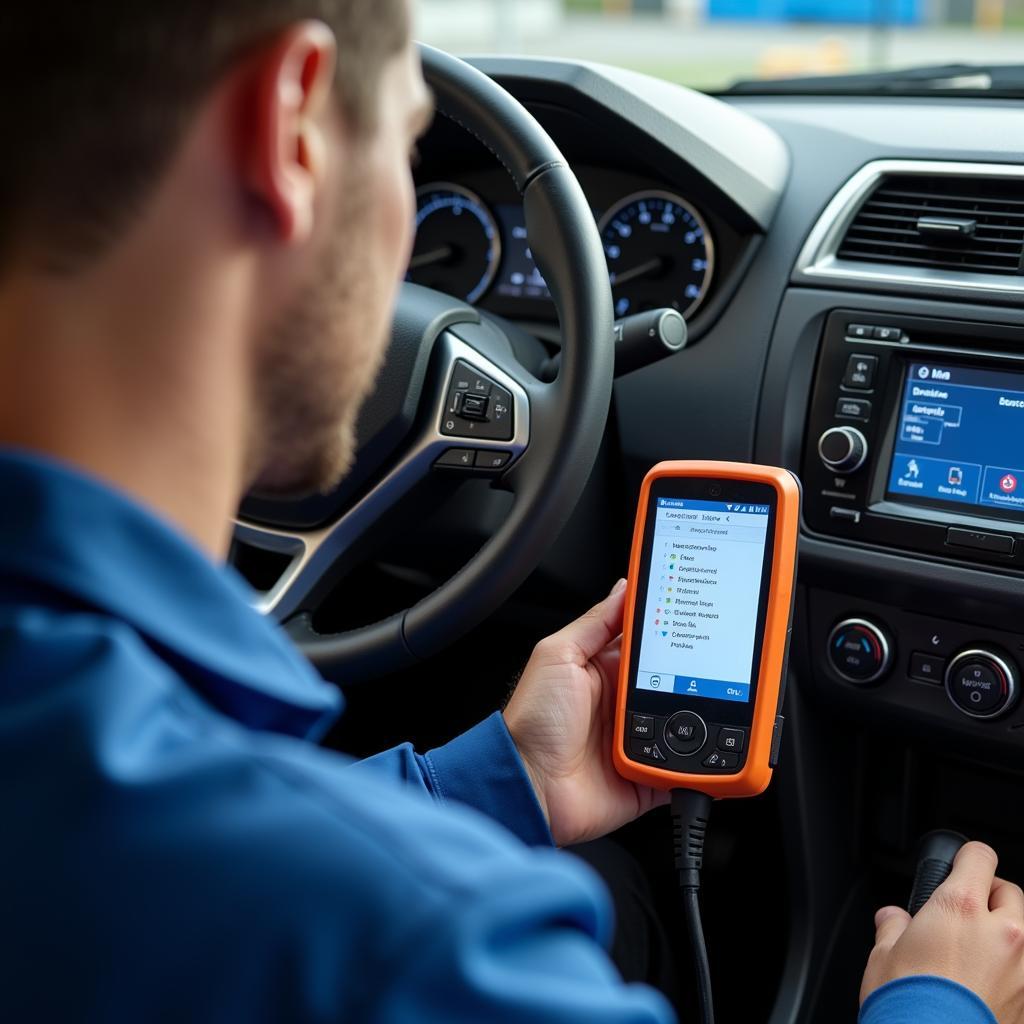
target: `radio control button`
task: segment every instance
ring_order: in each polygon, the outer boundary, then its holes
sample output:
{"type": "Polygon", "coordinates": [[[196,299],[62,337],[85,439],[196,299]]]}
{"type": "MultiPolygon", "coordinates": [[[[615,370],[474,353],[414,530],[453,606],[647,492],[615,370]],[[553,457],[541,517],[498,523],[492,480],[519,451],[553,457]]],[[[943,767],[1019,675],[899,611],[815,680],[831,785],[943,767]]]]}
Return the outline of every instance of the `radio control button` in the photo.
{"type": "Polygon", "coordinates": [[[672,715],[666,723],[664,739],[669,748],[681,755],[686,756],[694,754],[703,747],[707,739],[707,728],[703,720],[693,712],[683,711],[672,715]]]}
{"type": "Polygon", "coordinates": [[[846,333],[847,337],[861,339],[872,339],[874,336],[874,329],[873,325],[855,324],[852,323],[847,325],[847,329],[846,333]]]}
{"type": "Polygon", "coordinates": [[[634,739],[631,742],[630,750],[633,755],[652,761],[665,762],[667,759],[656,742],[652,741],[646,741],[634,739]]]}
{"type": "Polygon", "coordinates": [[[654,737],[654,719],[648,716],[633,714],[631,718],[630,734],[635,738],[652,740],[654,737]]]}
{"type": "Polygon", "coordinates": [[[722,727],[719,732],[717,742],[718,749],[724,751],[733,751],[738,753],[743,750],[745,742],[745,730],[738,728],[722,727]]]}
{"type": "Polygon", "coordinates": [[[952,659],[946,671],[945,682],[947,693],[956,707],[970,717],[985,719],[994,718],[1008,711],[1016,703],[1017,695],[1016,672],[1009,661],[989,650],[972,649],[962,652],[952,659]]]}
{"type": "Polygon", "coordinates": [[[841,397],[837,402],[835,413],[836,418],[867,421],[870,417],[872,409],[872,404],[870,400],[864,399],[841,397]]]}
{"type": "Polygon", "coordinates": [[[821,435],[818,445],[819,456],[826,467],[836,474],[849,474],[860,468],[867,458],[868,446],[866,439],[861,431],[853,427],[843,426],[828,429],[821,435]]]}
{"type": "Polygon", "coordinates": [[[861,511],[847,507],[839,506],[832,506],[829,510],[829,514],[830,518],[848,521],[854,524],[859,524],[861,517],[861,511]]]}
{"type": "Polygon", "coordinates": [[[892,660],[892,651],[886,635],[881,628],[863,619],[850,618],[838,623],[829,635],[827,653],[832,667],[838,675],[851,682],[861,685],[876,681],[889,670],[892,660]]]}
{"type": "Polygon", "coordinates": [[[941,685],[944,678],[945,662],[943,658],[920,652],[913,652],[910,657],[908,675],[915,680],[941,685]]]}
{"type": "Polygon", "coordinates": [[[902,332],[901,328],[895,327],[880,327],[874,327],[873,337],[877,340],[886,341],[899,341],[902,336],[902,332]]]}
{"type": "Polygon", "coordinates": [[[842,383],[844,387],[861,390],[871,390],[874,385],[874,379],[879,357],[871,355],[855,354],[849,357],[842,383]]]}
{"type": "Polygon", "coordinates": [[[1011,535],[994,534],[954,527],[950,527],[947,531],[946,542],[947,546],[959,546],[999,554],[1012,555],[1014,550],[1014,539],[1011,535]]]}

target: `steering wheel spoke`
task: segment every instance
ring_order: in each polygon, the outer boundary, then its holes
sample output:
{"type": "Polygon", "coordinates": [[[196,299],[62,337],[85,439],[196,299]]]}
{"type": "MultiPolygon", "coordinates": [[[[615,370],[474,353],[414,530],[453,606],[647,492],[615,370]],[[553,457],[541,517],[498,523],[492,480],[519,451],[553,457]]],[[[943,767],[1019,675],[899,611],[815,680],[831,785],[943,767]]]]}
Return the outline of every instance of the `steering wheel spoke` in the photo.
{"type": "Polygon", "coordinates": [[[397,465],[334,522],[311,530],[287,529],[236,519],[235,538],[254,548],[288,557],[287,565],[275,584],[257,598],[257,609],[282,621],[309,607],[320,593],[343,577],[388,531],[388,519],[404,500],[427,480],[454,482],[473,477],[500,478],[527,449],[530,433],[530,401],[526,388],[509,371],[447,329],[436,340],[432,360],[435,365],[419,433],[397,465]]]}

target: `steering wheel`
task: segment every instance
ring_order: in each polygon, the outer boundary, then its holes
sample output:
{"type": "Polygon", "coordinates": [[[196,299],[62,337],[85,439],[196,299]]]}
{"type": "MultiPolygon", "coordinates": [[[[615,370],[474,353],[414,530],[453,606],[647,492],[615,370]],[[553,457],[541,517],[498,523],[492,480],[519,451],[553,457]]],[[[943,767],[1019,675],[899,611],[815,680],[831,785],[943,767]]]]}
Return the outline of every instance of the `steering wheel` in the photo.
{"type": "Polygon", "coordinates": [[[576,179],[552,140],[529,112],[497,83],[466,63],[436,49],[421,46],[424,75],[435,95],[437,110],[480,140],[507,170],[522,198],[532,252],[552,295],[562,331],[562,357],[557,379],[545,384],[518,360],[506,331],[462,301],[422,287],[404,283],[398,300],[391,341],[375,390],[362,409],[357,429],[359,449],[352,472],[332,495],[299,502],[272,501],[253,496],[244,503],[235,529],[238,542],[280,555],[284,571],[259,599],[260,610],[281,620],[300,648],[325,675],[351,684],[400,669],[439,652],[493,612],[534,570],[578,502],[597,456],[607,418],[613,375],[613,314],[607,267],[591,209],[576,179]],[[445,583],[413,606],[370,625],[330,636],[314,631],[312,614],[322,599],[402,515],[417,514],[425,487],[449,490],[468,475],[487,475],[515,496],[506,520],[472,558],[445,583]]]}

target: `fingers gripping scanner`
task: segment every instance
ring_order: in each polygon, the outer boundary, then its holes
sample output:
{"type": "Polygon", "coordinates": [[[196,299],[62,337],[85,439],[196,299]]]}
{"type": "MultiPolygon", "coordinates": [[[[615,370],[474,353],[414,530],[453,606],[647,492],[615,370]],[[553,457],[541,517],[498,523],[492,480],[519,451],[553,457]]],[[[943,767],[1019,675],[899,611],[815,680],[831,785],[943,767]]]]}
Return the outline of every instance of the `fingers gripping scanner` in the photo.
{"type": "Polygon", "coordinates": [[[704,840],[712,797],[751,797],[766,790],[778,757],[783,721],[781,711],[793,610],[801,493],[797,478],[784,469],[748,464],[698,461],[661,463],[652,468],[642,483],[630,558],[612,757],[617,771],[626,778],[651,787],[672,790],[676,860],[687,925],[694,955],[702,1022],[713,1024],[714,1016],[708,961],[700,915],[699,892],[704,840]]]}

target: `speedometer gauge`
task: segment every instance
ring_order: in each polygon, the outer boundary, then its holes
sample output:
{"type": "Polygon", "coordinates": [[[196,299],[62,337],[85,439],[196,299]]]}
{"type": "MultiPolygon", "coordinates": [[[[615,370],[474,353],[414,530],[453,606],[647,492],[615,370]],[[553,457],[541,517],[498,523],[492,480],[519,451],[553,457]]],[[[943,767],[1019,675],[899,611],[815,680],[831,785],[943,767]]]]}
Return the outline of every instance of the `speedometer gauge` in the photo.
{"type": "Polygon", "coordinates": [[[406,277],[410,281],[445,292],[472,303],[478,300],[491,285],[500,262],[501,250],[500,236],[493,216],[476,194],[458,185],[446,181],[421,186],[417,192],[416,238],[406,277]]]}
{"type": "Polygon", "coordinates": [[[687,317],[694,311],[706,295],[711,280],[714,256],[713,240],[701,215],[682,198],[668,192],[651,190],[627,196],[604,214],[598,225],[608,264],[616,317],[620,317],[665,306],[672,306],[687,317]]]}

